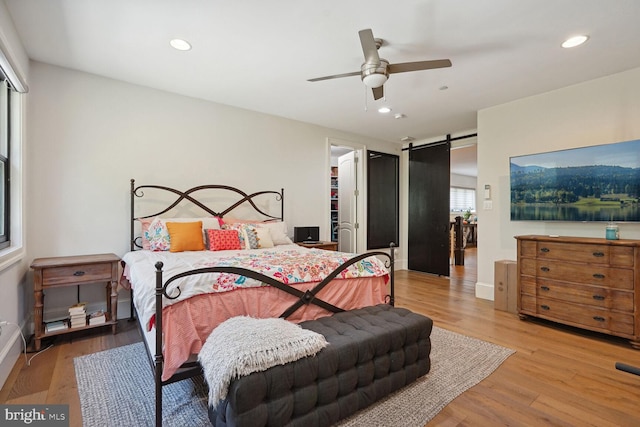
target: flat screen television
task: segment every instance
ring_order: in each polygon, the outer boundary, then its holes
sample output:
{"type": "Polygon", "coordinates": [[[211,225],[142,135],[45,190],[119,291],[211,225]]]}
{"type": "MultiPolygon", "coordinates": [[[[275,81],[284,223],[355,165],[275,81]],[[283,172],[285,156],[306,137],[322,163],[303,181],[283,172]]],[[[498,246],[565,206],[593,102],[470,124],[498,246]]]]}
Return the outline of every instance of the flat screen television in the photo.
{"type": "Polygon", "coordinates": [[[640,222],[640,140],[634,140],[609,144],[512,157],[510,159],[510,190],[511,220],[518,221],[534,220],[551,221],[593,221],[640,222]]]}

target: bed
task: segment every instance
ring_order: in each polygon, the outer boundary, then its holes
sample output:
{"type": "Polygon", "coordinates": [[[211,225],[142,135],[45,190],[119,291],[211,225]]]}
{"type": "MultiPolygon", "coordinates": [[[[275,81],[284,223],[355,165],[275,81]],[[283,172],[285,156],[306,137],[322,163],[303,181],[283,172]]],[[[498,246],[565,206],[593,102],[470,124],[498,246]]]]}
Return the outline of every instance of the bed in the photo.
{"type": "Polygon", "coordinates": [[[227,185],[202,185],[183,191],[161,185],[138,185],[131,179],[131,250],[123,256],[124,273],[123,280],[132,289],[132,314],[138,321],[154,371],[156,387],[156,425],[162,425],[162,385],[199,375],[202,371],[195,358],[212,330],[228,318],[243,315],[260,318],[281,317],[296,323],[317,319],[336,313],[384,303],[393,305],[393,245],[389,252],[373,252],[359,255],[304,248],[290,241],[284,219],[284,190],[248,193],[227,185]]]}

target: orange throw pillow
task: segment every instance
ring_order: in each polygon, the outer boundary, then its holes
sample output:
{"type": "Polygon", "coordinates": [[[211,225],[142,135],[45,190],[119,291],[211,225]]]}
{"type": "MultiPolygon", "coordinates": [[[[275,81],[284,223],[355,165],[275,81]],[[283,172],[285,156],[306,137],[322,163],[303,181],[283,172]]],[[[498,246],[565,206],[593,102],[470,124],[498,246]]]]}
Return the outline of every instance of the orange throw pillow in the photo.
{"type": "Polygon", "coordinates": [[[166,223],[170,238],[170,252],[195,251],[201,251],[205,249],[202,231],[202,221],[196,222],[168,222],[166,223]]]}

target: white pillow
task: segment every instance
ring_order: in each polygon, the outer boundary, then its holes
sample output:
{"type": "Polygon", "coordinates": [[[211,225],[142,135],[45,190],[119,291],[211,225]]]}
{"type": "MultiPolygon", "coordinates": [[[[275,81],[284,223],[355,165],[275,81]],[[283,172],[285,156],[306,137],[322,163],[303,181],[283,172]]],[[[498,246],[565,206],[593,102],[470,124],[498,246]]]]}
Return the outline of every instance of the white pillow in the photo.
{"type": "Polygon", "coordinates": [[[260,227],[269,229],[271,236],[274,245],[282,245],[293,244],[292,240],[287,236],[287,230],[286,225],[284,221],[280,221],[276,222],[269,222],[256,224],[260,227]]]}
{"type": "Polygon", "coordinates": [[[271,236],[270,229],[263,227],[256,227],[255,229],[258,236],[258,242],[259,248],[270,248],[274,247],[274,243],[271,236]]]}

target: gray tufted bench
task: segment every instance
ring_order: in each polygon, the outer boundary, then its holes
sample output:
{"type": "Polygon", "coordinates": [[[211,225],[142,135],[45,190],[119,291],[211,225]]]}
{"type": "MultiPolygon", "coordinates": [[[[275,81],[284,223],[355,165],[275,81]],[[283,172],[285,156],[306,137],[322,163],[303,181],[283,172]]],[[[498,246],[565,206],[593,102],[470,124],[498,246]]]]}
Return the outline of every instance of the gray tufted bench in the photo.
{"type": "Polygon", "coordinates": [[[295,362],[277,366],[232,381],[226,399],[213,408],[209,408],[209,419],[214,426],[236,427],[283,426],[301,426],[308,427],[332,425],[412,382],[430,371],[430,336],[433,324],[431,319],[404,309],[383,304],[344,312],[312,321],[301,322],[301,327],[323,334],[330,344],[315,356],[301,359],[295,362]]]}

